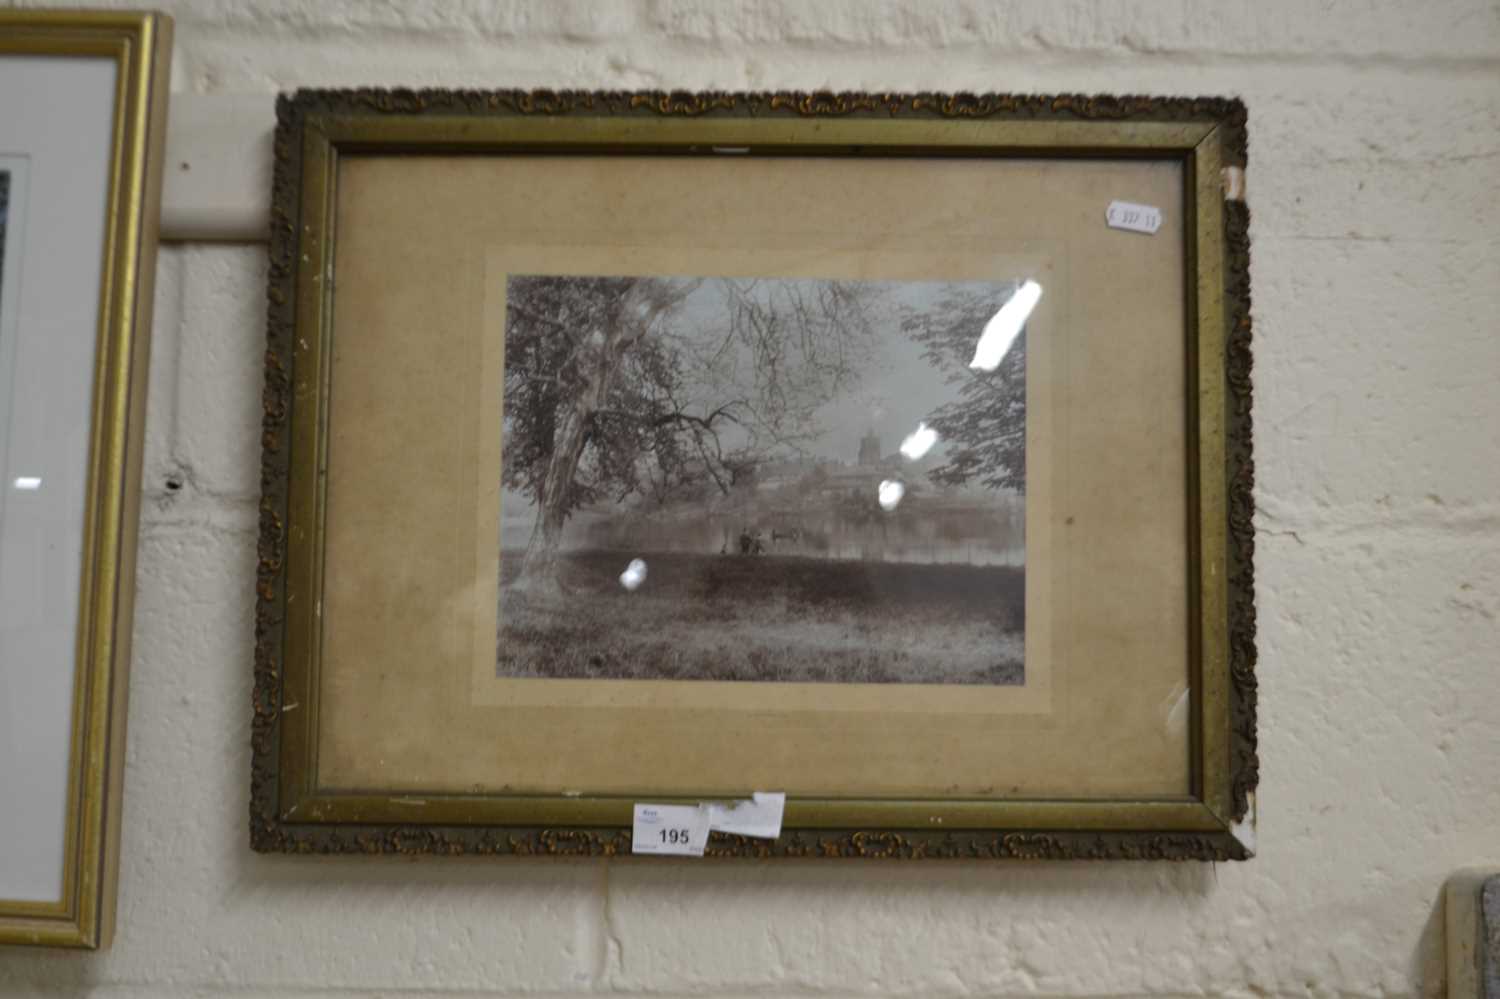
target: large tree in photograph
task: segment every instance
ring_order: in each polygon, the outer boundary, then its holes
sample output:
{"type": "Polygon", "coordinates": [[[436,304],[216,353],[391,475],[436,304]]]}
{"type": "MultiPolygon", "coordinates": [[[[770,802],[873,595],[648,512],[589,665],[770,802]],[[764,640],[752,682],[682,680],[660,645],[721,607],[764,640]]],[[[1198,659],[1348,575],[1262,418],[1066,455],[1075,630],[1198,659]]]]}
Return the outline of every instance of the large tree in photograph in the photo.
{"type": "Polygon", "coordinates": [[[816,410],[859,378],[871,339],[871,286],[835,282],[617,277],[527,276],[509,280],[506,319],[503,484],[528,496],[536,506],[536,521],[514,586],[534,590],[559,588],[559,555],[565,523],[579,508],[605,501],[623,503],[635,497],[659,503],[700,490],[726,496],[771,452],[791,449],[817,435],[816,410]]]}
{"type": "Polygon", "coordinates": [[[929,477],[938,484],[959,486],[974,483],[990,489],[1025,491],[1026,362],[1024,329],[994,371],[975,370],[969,366],[982,331],[1005,299],[997,300],[993,287],[950,284],[932,304],[903,312],[902,327],[922,345],[925,359],[945,373],[949,383],[957,386],[958,398],[935,409],[927,420],[946,445],[943,462],[929,470],[929,477]]]}

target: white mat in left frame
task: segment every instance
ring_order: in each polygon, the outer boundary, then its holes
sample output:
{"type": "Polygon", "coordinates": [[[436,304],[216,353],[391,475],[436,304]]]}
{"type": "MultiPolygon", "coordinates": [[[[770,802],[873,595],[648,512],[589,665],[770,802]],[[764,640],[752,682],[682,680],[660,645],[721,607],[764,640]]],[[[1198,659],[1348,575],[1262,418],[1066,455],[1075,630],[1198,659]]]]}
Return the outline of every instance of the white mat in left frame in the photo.
{"type": "Polygon", "coordinates": [[[0,519],[0,802],[0,898],[40,902],[62,900],[83,535],[96,346],[99,328],[102,256],[115,104],[116,63],[104,58],[44,56],[0,60],[0,157],[26,161],[20,198],[13,191],[8,211],[23,221],[15,233],[7,229],[0,312],[11,320],[0,325],[0,519]]]}

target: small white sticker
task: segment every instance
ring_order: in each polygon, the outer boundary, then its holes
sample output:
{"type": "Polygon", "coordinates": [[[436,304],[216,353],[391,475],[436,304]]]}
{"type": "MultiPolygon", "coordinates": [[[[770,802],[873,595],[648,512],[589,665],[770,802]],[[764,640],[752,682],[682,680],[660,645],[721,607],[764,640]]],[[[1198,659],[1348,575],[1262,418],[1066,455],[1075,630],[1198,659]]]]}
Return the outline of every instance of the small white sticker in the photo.
{"type": "Polygon", "coordinates": [[[1149,234],[1155,234],[1160,228],[1162,221],[1160,209],[1152,206],[1122,201],[1112,201],[1108,207],[1106,214],[1107,225],[1112,228],[1149,234]]]}
{"type": "Polygon", "coordinates": [[[751,800],[743,800],[730,804],[712,803],[708,805],[708,819],[710,828],[721,832],[757,838],[776,839],[780,835],[785,803],[785,793],[754,792],[751,800]]]}
{"type": "Polygon", "coordinates": [[[709,817],[707,808],[700,806],[636,804],[634,808],[632,839],[632,853],[639,854],[703,856],[709,832],[709,817]]]}

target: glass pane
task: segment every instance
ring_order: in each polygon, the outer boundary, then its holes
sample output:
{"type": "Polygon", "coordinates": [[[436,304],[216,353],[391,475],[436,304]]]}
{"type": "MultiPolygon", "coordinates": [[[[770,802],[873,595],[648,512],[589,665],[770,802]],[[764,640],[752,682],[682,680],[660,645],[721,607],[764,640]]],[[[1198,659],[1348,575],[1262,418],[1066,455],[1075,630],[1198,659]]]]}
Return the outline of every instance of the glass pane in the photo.
{"type": "Polygon", "coordinates": [[[107,58],[14,57],[0,60],[0,180],[5,189],[0,272],[0,802],[0,898],[47,902],[61,900],[69,804],[68,794],[85,503],[116,66],[107,58]]]}
{"type": "Polygon", "coordinates": [[[743,794],[755,788],[799,794],[1033,796],[1183,795],[1189,788],[1184,172],[1178,161],[908,160],[722,157],[349,157],[340,160],[321,632],[318,781],[325,788],[743,794]],[[1116,199],[1153,207],[1164,220],[1155,234],[1110,227],[1106,209],[1116,199]]]}

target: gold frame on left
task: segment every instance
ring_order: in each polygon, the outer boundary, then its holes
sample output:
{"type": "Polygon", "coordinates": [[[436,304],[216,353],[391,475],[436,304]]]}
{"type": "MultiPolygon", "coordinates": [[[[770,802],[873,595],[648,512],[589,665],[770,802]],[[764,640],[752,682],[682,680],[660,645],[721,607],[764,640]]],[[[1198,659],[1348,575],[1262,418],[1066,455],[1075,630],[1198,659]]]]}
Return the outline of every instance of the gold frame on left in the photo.
{"type": "Polygon", "coordinates": [[[82,564],[71,720],[62,894],[60,902],[46,903],[0,899],[0,943],[95,948],[109,944],[114,928],[126,704],[149,341],[158,228],[172,21],[158,12],[0,11],[0,58],[36,56],[95,57],[113,60],[117,65],[103,245],[99,249],[103,260],[90,419],[85,514],[82,524],[82,564]]]}

